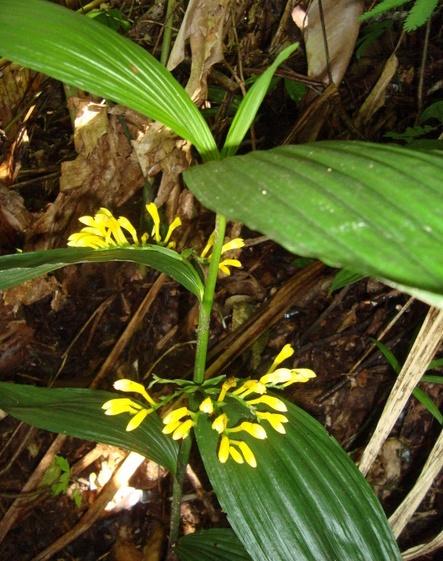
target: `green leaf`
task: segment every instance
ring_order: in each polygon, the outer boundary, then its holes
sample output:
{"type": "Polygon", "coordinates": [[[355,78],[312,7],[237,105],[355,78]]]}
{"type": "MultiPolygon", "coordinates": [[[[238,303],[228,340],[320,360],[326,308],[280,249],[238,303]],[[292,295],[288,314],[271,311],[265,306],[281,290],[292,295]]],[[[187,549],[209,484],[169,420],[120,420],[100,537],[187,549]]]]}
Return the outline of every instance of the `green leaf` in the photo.
{"type": "Polygon", "coordinates": [[[204,530],[184,536],[179,539],[174,551],[182,561],[251,561],[251,557],[247,553],[244,547],[234,532],[230,529],[222,529],[216,528],[214,529],[204,530]]]}
{"type": "Polygon", "coordinates": [[[438,422],[443,425],[443,416],[440,412],[439,409],[430,397],[420,388],[416,387],[413,391],[414,397],[426,408],[429,413],[431,413],[438,422]]]}
{"type": "Polygon", "coordinates": [[[390,10],[401,6],[410,2],[412,0],[382,0],[379,4],[372,9],[366,12],[361,16],[360,15],[359,21],[364,21],[371,18],[385,13],[390,10]]]}
{"type": "Polygon", "coordinates": [[[331,294],[335,291],[357,282],[363,278],[365,278],[361,274],[353,272],[347,269],[343,269],[337,273],[334,278],[328,293],[331,294]]]}
{"type": "Polygon", "coordinates": [[[178,450],[177,443],[161,432],[164,425],[156,413],[151,413],[136,430],[129,432],[124,430],[131,416],[124,414],[106,417],[101,406],[110,399],[121,397],[120,394],[99,390],[64,388],[51,389],[0,382],[0,408],[14,417],[26,423],[49,431],[67,435],[86,440],[109,444],[137,452],[147,457],[175,473],[178,450]]]}
{"type": "Polygon", "coordinates": [[[243,99],[230,127],[222,152],[222,157],[231,156],[235,154],[247,131],[251,125],[257,113],[258,109],[266,94],[274,74],[279,65],[285,61],[298,47],[298,42],[286,48],[279,54],[275,60],[254,83],[243,99]]]}
{"type": "Polygon", "coordinates": [[[181,284],[201,300],[203,295],[204,287],[199,275],[190,262],[175,251],[159,246],[149,245],[138,247],[120,247],[96,250],[89,248],[66,248],[14,254],[0,257],[0,290],[6,289],[39,276],[71,264],[116,261],[128,261],[151,267],[169,276],[181,284]]]}
{"type": "Polygon", "coordinates": [[[192,143],[204,158],[218,158],[218,151],[213,136],[202,116],[186,92],[163,65],[139,46],[110,29],[76,13],[49,2],[38,0],[2,0],[0,8],[0,52],[3,57],[53,77],[61,81],[132,108],[170,127],[174,132],[192,143]]]}
{"type": "Polygon", "coordinates": [[[204,205],[267,235],[294,254],[319,258],[333,267],[348,268],[365,276],[374,277],[439,307],[443,307],[443,262],[440,255],[443,242],[443,162],[440,151],[418,152],[396,146],[344,141],[325,141],[297,146],[284,146],[265,152],[259,151],[191,168],[184,172],[186,183],[204,205]]]}
{"type": "Polygon", "coordinates": [[[431,16],[433,12],[437,6],[439,0],[416,0],[415,4],[410,11],[407,17],[404,25],[404,29],[408,32],[412,31],[424,24],[431,16]]]}
{"type": "Polygon", "coordinates": [[[401,366],[399,362],[395,356],[389,348],[382,342],[375,339],[371,338],[371,340],[377,347],[381,351],[383,355],[386,359],[397,375],[401,372],[401,366]]]}
{"type": "Polygon", "coordinates": [[[286,434],[282,435],[267,427],[268,440],[256,440],[245,433],[241,433],[255,455],[258,465],[254,468],[229,460],[222,465],[217,458],[219,436],[211,427],[211,421],[201,415],[196,428],[196,438],[209,478],[232,527],[254,561],[327,561],[342,559],[357,561],[392,561],[401,559],[398,548],[377,498],[367,482],[347,455],[334,439],[329,436],[321,425],[306,413],[290,403],[285,402],[288,408],[286,434]]]}

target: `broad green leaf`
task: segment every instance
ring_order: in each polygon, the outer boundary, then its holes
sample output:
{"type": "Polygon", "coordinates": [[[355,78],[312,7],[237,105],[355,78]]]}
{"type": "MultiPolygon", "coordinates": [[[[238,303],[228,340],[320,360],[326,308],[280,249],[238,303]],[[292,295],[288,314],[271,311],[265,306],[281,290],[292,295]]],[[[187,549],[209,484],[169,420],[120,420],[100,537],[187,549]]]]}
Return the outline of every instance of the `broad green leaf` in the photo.
{"type": "Polygon", "coordinates": [[[443,262],[441,255],[443,240],[443,162],[440,151],[417,152],[396,146],[344,141],[326,141],[296,146],[284,146],[265,152],[256,152],[190,168],[184,174],[187,184],[204,205],[267,235],[290,251],[298,255],[315,257],[334,267],[348,268],[365,276],[373,276],[439,307],[443,307],[443,262]]]}
{"type": "Polygon", "coordinates": [[[129,261],[151,267],[169,276],[181,284],[201,300],[204,288],[198,273],[189,261],[173,250],[159,246],[150,245],[138,247],[122,247],[96,250],[88,248],[64,248],[14,254],[0,257],[0,290],[6,289],[39,276],[71,264],[82,263],[92,263],[112,261],[129,261]]]}
{"type": "Polygon", "coordinates": [[[204,119],[186,92],[170,73],[153,57],[139,46],[110,29],[88,18],[49,2],[40,0],[0,0],[0,52],[3,57],[53,77],[61,81],[132,108],[168,126],[178,135],[191,142],[205,159],[219,157],[215,141],[204,119]]]}
{"type": "Polygon", "coordinates": [[[114,416],[105,416],[101,406],[110,399],[121,397],[121,394],[98,390],[65,388],[50,389],[31,386],[0,382],[0,408],[14,417],[26,423],[49,431],[67,435],[86,440],[110,444],[140,453],[175,473],[178,445],[168,436],[161,432],[164,425],[155,413],[148,415],[139,428],[127,433],[125,429],[130,417],[127,413],[114,416]]]}
{"type": "Polygon", "coordinates": [[[372,561],[393,561],[401,559],[399,550],[377,498],[367,482],[347,455],[334,439],[328,435],[322,426],[306,413],[287,401],[289,423],[285,425],[287,432],[284,436],[267,427],[268,438],[263,441],[254,439],[245,433],[241,433],[255,455],[258,463],[257,468],[235,463],[231,458],[223,465],[217,459],[218,434],[212,429],[210,420],[201,415],[196,428],[196,439],[211,483],[232,527],[254,561],[329,561],[333,560],[372,561]]]}
{"type": "Polygon", "coordinates": [[[277,57],[274,61],[253,84],[242,101],[239,108],[236,113],[227,135],[226,141],[222,150],[222,157],[231,156],[235,154],[247,131],[251,125],[266,94],[272,79],[274,73],[280,64],[281,64],[298,48],[298,42],[284,49],[277,57]]]}
{"type": "Polygon", "coordinates": [[[182,561],[251,561],[251,557],[247,553],[244,547],[234,532],[230,529],[220,529],[216,528],[196,532],[182,537],[177,544],[174,551],[182,561]]]}

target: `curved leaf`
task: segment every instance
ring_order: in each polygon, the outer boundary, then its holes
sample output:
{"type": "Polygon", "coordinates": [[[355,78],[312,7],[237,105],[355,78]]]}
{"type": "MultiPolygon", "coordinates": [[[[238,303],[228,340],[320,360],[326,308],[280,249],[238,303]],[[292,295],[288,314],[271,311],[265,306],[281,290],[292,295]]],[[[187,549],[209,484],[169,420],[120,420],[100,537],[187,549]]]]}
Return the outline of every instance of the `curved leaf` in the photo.
{"type": "Polygon", "coordinates": [[[159,246],[150,245],[138,247],[122,247],[96,250],[88,248],[64,248],[14,254],[0,257],[0,290],[3,290],[70,264],[115,261],[129,261],[151,267],[169,276],[181,284],[201,300],[203,295],[204,287],[199,275],[190,262],[178,253],[170,249],[159,246]]]}
{"type": "Polygon", "coordinates": [[[101,407],[107,400],[119,397],[116,393],[98,390],[66,388],[51,389],[0,382],[0,408],[19,420],[42,429],[82,439],[114,445],[140,453],[175,473],[178,450],[177,443],[161,432],[164,425],[155,413],[149,414],[136,431],[126,432],[125,428],[129,419],[129,415],[106,416],[101,407]]]}
{"type": "Polygon", "coordinates": [[[298,42],[284,49],[277,57],[274,61],[253,84],[242,101],[237,111],[229,129],[226,140],[221,153],[223,157],[231,156],[235,154],[247,131],[251,125],[266,94],[275,71],[298,47],[298,42]]]}
{"type": "Polygon", "coordinates": [[[374,276],[441,307],[443,303],[443,261],[441,257],[443,238],[443,162],[440,151],[416,152],[393,145],[380,145],[360,142],[327,141],[311,144],[281,147],[265,152],[256,152],[190,168],[184,174],[187,184],[204,205],[267,235],[295,254],[316,257],[333,267],[348,268],[365,276],[374,276]]]}
{"type": "Polygon", "coordinates": [[[282,435],[269,428],[267,440],[260,441],[246,435],[244,439],[249,445],[257,460],[257,468],[252,468],[245,464],[238,465],[230,458],[225,465],[219,462],[217,456],[218,435],[211,427],[211,421],[205,416],[200,416],[196,429],[196,437],[206,470],[222,507],[227,514],[231,525],[254,561],[327,561],[342,559],[357,561],[389,561],[400,560],[401,556],[387,520],[373,491],[351,460],[334,439],[329,436],[321,425],[306,413],[290,403],[285,402],[288,408],[286,434],[282,435]]]}
{"type": "Polygon", "coordinates": [[[49,2],[40,0],[2,0],[0,6],[0,53],[4,57],[72,85],[130,107],[170,127],[174,132],[192,143],[204,158],[218,158],[218,151],[214,139],[204,119],[186,92],[170,73],[153,57],[139,46],[109,28],[71,11],[49,2]]]}
{"type": "Polygon", "coordinates": [[[247,553],[244,547],[236,535],[231,529],[219,528],[203,530],[194,533],[188,534],[179,539],[174,551],[182,561],[251,561],[251,557],[247,553]]]}

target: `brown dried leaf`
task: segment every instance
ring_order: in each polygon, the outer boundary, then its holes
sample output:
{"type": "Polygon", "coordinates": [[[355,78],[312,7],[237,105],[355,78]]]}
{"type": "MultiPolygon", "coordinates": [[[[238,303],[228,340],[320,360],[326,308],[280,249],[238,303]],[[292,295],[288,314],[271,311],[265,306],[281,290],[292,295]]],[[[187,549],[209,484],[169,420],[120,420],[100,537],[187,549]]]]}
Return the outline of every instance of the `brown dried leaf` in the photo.
{"type": "MultiPolygon", "coordinates": [[[[85,124],[81,122],[81,133],[77,133],[76,144],[79,153],[76,159],[62,163],[62,175],[60,181],[60,192],[56,199],[39,218],[35,223],[33,229],[34,237],[27,249],[45,249],[64,245],[68,234],[79,229],[78,216],[93,214],[102,206],[115,210],[142,188],[144,180],[136,155],[119,121],[119,115],[105,114],[105,110],[99,109],[89,100],[85,100],[77,105],[85,113],[91,113],[94,118],[85,124]]],[[[136,124],[130,127],[134,132],[139,130],[140,117],[136,124]]],[[[132,113],[126,112],[125,121],[130,119],[132,113]]]]}
{"type": "Polygon", "coordinates": [[[192,159],[189,143],[178,137],[168,128],[157,122],[147,125],[145,134],[137,140],[132,142],[133,147],[144,176],[150,178],[162,171],[162,176],[155,202],[158,207],[162,206],[165,202],[170,201],[171,205],[167,210],[167,216],[169,220],[173,219],[177,207],[179,192],[179,177],[182,172],[189,167],[192,159]]]}
{"type": "Polygon", "coordinates": [[[228,12],[227,7],[230,0],[190,0],[181,26],[168,62],[167,69],[172,70],[185,59],[185,42],[189,38],[192,56],[191,73],[186,90],[193,99],[200,102],[207,99],[207,85],[206,80],[212,66],[223,59],[223,28],[228,12]]]}
{"type": "MultiPolygon", "coordinates": [[[[358,20],[364,9],[364,2],[360,0],[322,0],[327,47],[329,55],[332,80],[336,85],[340,84],[352,55],[359,30],[360,24],[358,20]]],[[[314,0],[307,11],[307,21],[305,22],[304,33],[308,65],[308,75],[329,84],[325,39],[323,32],[319,4],[319,0],[314,0]]]]}
{"type": "Polygon", "coordinates": [[[367,124],[368,124],[373,115],[384,105],[386,97],[386,91],[398,68],[398,60],[394,52],[386,62],[381,75],[370,93],[361,107],[355,120],[355,125],[358,129],[367,124]]]}

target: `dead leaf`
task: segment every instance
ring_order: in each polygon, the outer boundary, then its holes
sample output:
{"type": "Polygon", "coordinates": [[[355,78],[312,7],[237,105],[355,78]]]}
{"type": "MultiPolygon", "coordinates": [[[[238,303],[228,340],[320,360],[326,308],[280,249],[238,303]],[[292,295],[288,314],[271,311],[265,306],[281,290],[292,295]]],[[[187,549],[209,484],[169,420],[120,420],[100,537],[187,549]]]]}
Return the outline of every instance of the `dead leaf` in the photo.
{"type": "Polygon", "coordinates": [[[330,71],[334,84],[339,85],[344,75],[352,55],[359,30],[360,24],[358,20],[364,9],[364,2],[360,0],[322,0],[322,7],[324,18],[324,24],[326,32],[326,40],[323,32],[319,0],[314,0],[307,11],[307,23],[304,28],[304,37],[308,66],[308,76],[329,84],[329,73],[326,53],[328,52],[330,63],[330,71]]]}
{"type": "MultiPolygon", "coordinates": [[[[76,159],[62,163],[62,174],[60,180],[60,192],[56,199],[33,224],[33,236],[26,249],[46,249],[56,247],[64,244],[69,234],[79,229],[78,218],[83,215],[91,215],[103,206],[114,211],[144,186],[144,179],[134,150],[119,121],[119,115],[97,107],[91,104],[91,99],[86,99],[76,105],[87,115],[94,117],[86,122],[80,120],[82,132],[77,134],[76,145],[79,152],[76,159]],[[84,108],[89,108],[85,113],[84,108]]],[[[133,134],[140,132],[141,122],[147,123],[148,119],[137,116],[135,125],[130,123],[132,113],[128,111],[124,114],[125,121],[133,134]]]]}
{"type": "Polygon", "coordinates": [[[0,186],[0,247],[9,250],[13,247],[21,246],[22,240],[19,238],[23,238],[30,224],[30,214],[25,207],[23,198],[19,193],[5,187],[0,186]]]}
{"type": "Polygon", "coordinates": [[[386,91],[390,83],[398,68],[398,60],[394,52],[389,58],[385,64],[382,72],[377,82],[361,107],[355,120],[355,124],[356,128],[360,128],[365,125],[368,124],[373,115],[384,105],[386,97],[386,91]]]}
{"type": "Polygon", "coordinates": [[[192,160],[189,142],[180,138],[168,128],[158,122],[153,122],[146,126],[146,132],[136,140],[131,142],[144,176],[150,179],[158,173],[162,172],[160,184],[155,200],[156,206],[160,207],[168,201],[171,203],[167,209],[167,217],[169,221],[173,220],[177,208],[179,193],[179,177],[184,170],[188,168],[192,160]]]}
{"type": "Polygon", "coordinates": [[[206,80],[210,70],[213,65],[223,60],[223,29],[228,13],[227,7],[230,0],[190,0],[181,26],[168,61],[167,70],[172,70],[184,60],[186,39],[190,40],[192,59],[190,78],[186,87],[186,91],[195,101],[199,103],[207,99],[207,85],[206,80]]]}
{"type": "Polygon", "coordinates": [[[154,530],[151,534],[146,545],[143,550],[144,555],[143,557],[143,561],[160,561],[165,537],[165,532],[163,527],[161,524],[157,524],[154,530]]]}

